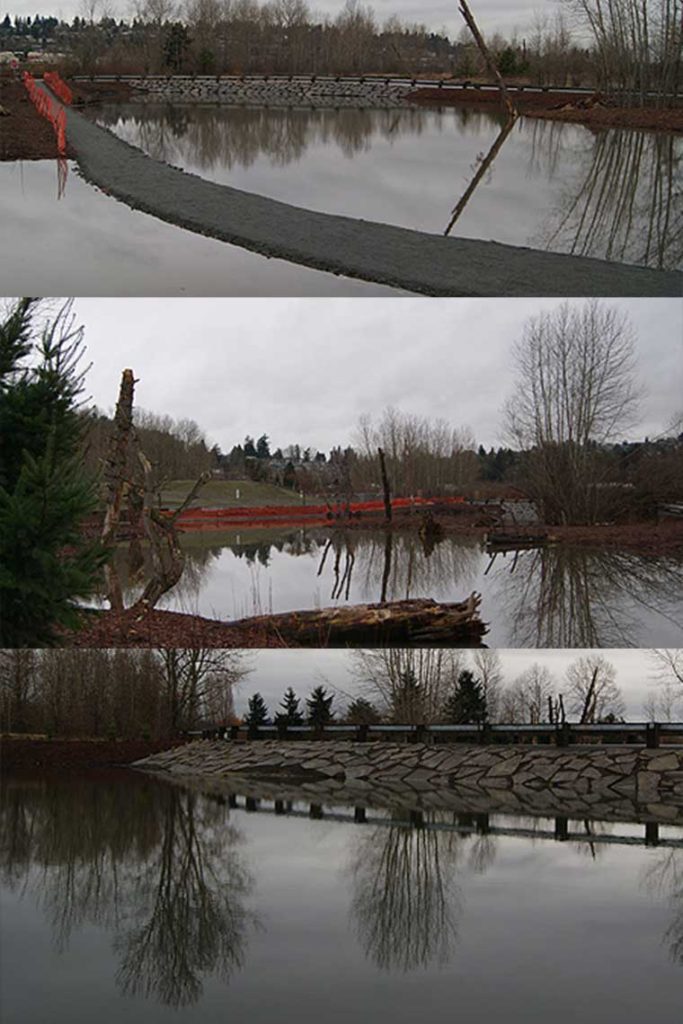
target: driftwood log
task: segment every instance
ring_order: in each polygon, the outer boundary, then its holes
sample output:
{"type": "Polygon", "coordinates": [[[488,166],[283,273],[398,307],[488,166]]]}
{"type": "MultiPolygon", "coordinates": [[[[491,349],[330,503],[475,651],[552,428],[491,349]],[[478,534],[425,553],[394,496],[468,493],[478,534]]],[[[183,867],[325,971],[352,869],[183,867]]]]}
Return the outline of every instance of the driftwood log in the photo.
{"type": "Polygon", "coordinates": [[[231,626],[263,630],[276,635],[285,645],[302,646],[352,646],[372,641],[384,643],[400,641],[415,644],[436,644],[468,646],[480,646],[482,638],[488,630],[479,617],[480,595],[474,592],[465,601],[454,603],[440,603],[430,599],[415,599],[384,603],[300,611],[253,617],[230,623],[231,626]]]}

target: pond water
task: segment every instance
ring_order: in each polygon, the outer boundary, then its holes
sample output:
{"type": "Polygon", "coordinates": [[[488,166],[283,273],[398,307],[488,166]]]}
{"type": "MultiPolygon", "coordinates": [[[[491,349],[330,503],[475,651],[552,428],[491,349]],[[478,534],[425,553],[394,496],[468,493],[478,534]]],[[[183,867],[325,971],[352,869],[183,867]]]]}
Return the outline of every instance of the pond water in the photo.
{"type": "MultiPolygon", "coordinates": [[[[416,533],[372,531],[327,531],[323,529],[294,528],[275,530],[247,530],[240,533],[187,533],[181,539],[187,558],[185,573],[179,584],[163,598],[159,606],[221,619],[342,604],[425,597],[448,602],[463,600],[474,590],[482,594],[481,617],[491,628],[484,640],[488,646],[503,648],[634,647],[683,647],[683,558],[641,556],[617,550],[553,546],[495,558],[493,562],[478,539],[451,535],[434,544],[425,544],[416,533]]],[[[137,545],[118,548],[117,565],[129,603],[140,591],[148,572],[147,553],[137,545]]]]}
{"type": "MultiPolygon", "coordinates": [[[[502,127],[502,114],[474,108],[406,108],[385,110],[275,108],[147,102],[105,106],[91,113],[99,122],[155,158],[211,180],[312,209],[390,223],[438,234],[444,232],[452,211],[502,127]]],[[[612,129],[595,132],[579,125],[520,118],[453,229],[454,235],[594,256],[616,261],[672,269],[683,265],[683,195],[679,187],[683,138],[670,134],[612,129]]]]}
{"type": "Polygon", "coordinates": [[[7,1024],[83,1024],[241,1021],[263,1024],[354,1020],[411,1024],[427,1012],[434,1021],[456,1016],[467,1024],[605,1022],[673,1024],[679,1021],[683,980],[683,829],[659,827],[660,846],[643,846],[644,825],[625,822],[569,821],[569,839],[553,842],[553,820],[491,813],[477,816],[425,810],[421,827],[411,826],[401,806],[367,811],[368,823],[355,823],[353,807],[316,808],[292,802],[275,815],[272,799],[231,807],[229,798],[121,772],[100,778],[4,780],[0,856],[3,1021],[7,1024]]]}
{"type": "Polygon", "coordinates": [[[310,296],[399,295],[398,291],[305,268],[279,259],[271,259],[182,229],[130,208],[86,183],[78,174],[75,163],[70,165],[63,195],[59,198],[58,166],[53,160],[28,162],[0,163],[0,250],[5,254],[0,279],[3,295],[155,296],[178,295],[203,296],[225,295],[310,296]]]}

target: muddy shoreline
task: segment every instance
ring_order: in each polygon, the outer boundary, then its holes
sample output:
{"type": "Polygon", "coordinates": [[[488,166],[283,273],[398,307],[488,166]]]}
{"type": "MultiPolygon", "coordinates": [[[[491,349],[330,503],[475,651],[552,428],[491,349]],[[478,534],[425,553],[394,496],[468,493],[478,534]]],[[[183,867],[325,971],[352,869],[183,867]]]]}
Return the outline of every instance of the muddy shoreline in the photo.
{"type": "Polygon", "coordinates": [[[43,775],[47,769],[61,773],[91,771],[117,771],[140,759],[170,750],[186,741],[180,738],[165,740],[124,740],[47,738],[43,737],[24,737],[18,734],[0,736],[0,774],[43,775]]]}

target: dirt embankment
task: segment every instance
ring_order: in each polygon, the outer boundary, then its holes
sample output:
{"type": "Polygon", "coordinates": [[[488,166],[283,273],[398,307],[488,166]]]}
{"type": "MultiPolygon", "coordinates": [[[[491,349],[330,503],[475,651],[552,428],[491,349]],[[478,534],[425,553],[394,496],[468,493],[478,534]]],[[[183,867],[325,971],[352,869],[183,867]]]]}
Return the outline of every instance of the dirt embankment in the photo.
{"type": "Polygon", "coordinates": [[[141,647],[264,648],[279,648],[288,646],[282,639],[262,626],[255,628],[246,624],[235,625],[190,614],[156,609],[142,613],[138,610],[128,609],[121,613],[106,611],[84,615],[82,628],[77,631],[63,633],[64,645],[86,648],[101,647],[141,647]]]}
{"type": "MultiPolygon", "coordinates": [[[[620,127],[634,129],[675,132],[683,132],[683,107],[664,109],[620,106],[598,95],[589,97],[582,93],[565,93],[549,92],[545,93],[512,91],[511,96],[518,110],[523,116],[577,123],[596,128],[620,127]]],[[[420,105],[500,107],[499,93],[494,89],[482,90],[473,87],[461,90],[444,90],[437,88],[422,88],[408,94],[407,100],[420,105]]]]}
{"type": "MultiPolygon", "coordinates": [[[[0,115],[0,161],[33,160],[59,158],[59,154],[55,132],[49,121],[38,113],[21,82],[13,79],[0,78],[0,106],[6,113],[0,115]]],[[[73,157],[73,152],[67,148],[67,156],[73,157]]]]}
{"type": "Polygon", "coordinates": [[[43,772],[47,769],[68,772],[96,769],[104,770],[128,765],[141,758],[167,750],[184,743],[183,739],[161,741],[139,740],[119,740],[26,738],[15,735],[0,737],[0,772],[28,774],[43,772]]]}

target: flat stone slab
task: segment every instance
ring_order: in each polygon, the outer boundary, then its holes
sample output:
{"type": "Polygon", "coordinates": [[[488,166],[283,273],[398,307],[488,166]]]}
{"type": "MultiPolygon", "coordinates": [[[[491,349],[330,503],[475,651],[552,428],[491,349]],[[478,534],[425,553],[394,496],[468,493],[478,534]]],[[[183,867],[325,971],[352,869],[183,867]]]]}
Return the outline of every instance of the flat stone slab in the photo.
{"type": "Polygon", "coordinates": [[[654,270],[584,257],[553,253],[487,241],[439,236],[390,225],[307,210],[209,181],[153,159],[67,106],[67,135],[84,178],[129,205],[177,226],[263,254],[332,273],[374,282],[417,293],[438,296],[600,296],[683,296],[683,274],[673,271],[654,270]]]}

